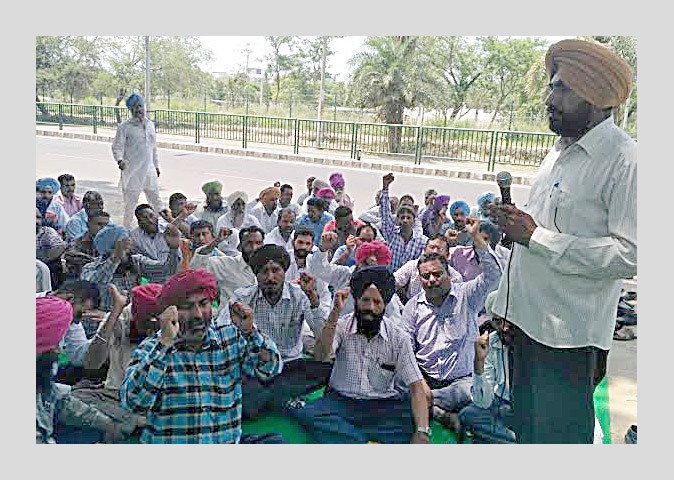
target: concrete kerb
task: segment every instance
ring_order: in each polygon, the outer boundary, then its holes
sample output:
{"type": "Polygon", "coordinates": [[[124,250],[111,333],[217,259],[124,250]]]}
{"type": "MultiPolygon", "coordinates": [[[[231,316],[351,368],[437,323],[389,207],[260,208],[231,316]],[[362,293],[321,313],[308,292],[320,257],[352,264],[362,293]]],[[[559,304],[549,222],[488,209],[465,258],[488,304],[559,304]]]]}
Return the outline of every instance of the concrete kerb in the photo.
{"type": "MultiPolygon", "coordinates": [[[[189,144],[172,141],[159,140],[157,144],[158,148],[224,155],[232,155],[298,162],[375,170],[386,170],[394,172],[432,176],[494,182],[496,177],[495,173],[447,168],[437,168],[430,166],[409,165],[372,161],[363,161],[316,156],[299,155],[295,154],[260,151],[252,149],[241,149],[199,144],[189,144]]],[[[36,128],[36,135],[105,142],[111,143],[114,138],[113,136],[49,130],[36,128]]],[[[524,185],[531,185],[532,176],[516,174],[512,174],[513,184],[524,185]]]]}

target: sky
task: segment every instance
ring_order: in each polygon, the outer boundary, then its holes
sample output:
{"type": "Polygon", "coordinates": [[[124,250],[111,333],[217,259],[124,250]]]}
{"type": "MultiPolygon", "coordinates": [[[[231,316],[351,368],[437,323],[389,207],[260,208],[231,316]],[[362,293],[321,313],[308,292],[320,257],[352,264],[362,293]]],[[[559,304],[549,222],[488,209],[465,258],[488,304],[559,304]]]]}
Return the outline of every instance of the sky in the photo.
{"type": "MultiPolygon", "coordinates": [[[[199,36],[203,46],[213,51],[213,60],[207,64],[201,65],[205,70],[211,72],[221,72],[232,73],[243,70],[245,65],[245,56],[243,52],[248,44],[251,51],[248,64],[250,69],[256,67],[264,69],[266,62],[264,58],[271,50],[263,36],[199,36]]],[[[334,54],[328,58],[327,71],[336,76],[338,81],[345,81],[348,74],[347,62],[360,50],[367,36],[346,36],[332,40],[330,47],[334,54]]],[[[541,38],[553,43],[564,38],[571,38],[575,36],[546,36],[541,38]]]]}

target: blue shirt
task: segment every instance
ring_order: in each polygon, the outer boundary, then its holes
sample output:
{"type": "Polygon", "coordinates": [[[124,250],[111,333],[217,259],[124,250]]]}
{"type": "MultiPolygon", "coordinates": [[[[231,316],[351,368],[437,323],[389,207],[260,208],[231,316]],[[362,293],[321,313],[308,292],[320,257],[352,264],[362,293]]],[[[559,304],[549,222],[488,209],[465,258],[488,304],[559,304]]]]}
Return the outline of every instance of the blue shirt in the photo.
{"type": "Polygon", "coordinates": [[[414,230],[410,239],[406,243],[400,232],[400,227],[395,224],[391,212],[388,189],[382,189],[380,204],[381,222],[381,232],[384,239],[392,253],[390,269],[393,272],[409,261],[419,258],[424,251],[428,238],[414,230]]]}
{"type": "Polygon", "coordinates": [[[493,252],[489,249],[476,250],[483,270],[474,280],[451,284],[450,291],[441,306],[436,306],[427,299],[424,290],[408,301],[403,310],[402,326],[411,338],[414,351],[420,368],[436,380],[449,381],[469,375],[473,372],[474,350],[474,342],[478,335],[477,316],[484,304],[487,295],[498,283],[502,271],[493,252]]]}
{"type": "Polygon", "coordinates": [[[296,229],[297,231],[300,227],[304,227],[308,228],[314,232],[314,245],[317,246],[320,244],[322,233],[325,226],[329,222],[334,219],[334,216],[324,211],[321,217],[318,222],[315,222],[306,214],[299,218],[296,224],[296,229]]]}

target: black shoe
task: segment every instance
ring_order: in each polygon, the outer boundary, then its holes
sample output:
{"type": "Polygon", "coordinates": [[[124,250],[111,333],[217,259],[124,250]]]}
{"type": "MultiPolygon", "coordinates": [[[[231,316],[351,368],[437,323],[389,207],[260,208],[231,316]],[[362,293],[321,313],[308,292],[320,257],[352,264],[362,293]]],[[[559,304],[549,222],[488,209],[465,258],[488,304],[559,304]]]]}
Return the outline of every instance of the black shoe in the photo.
{"type": "Polygon", "coordinates": [[[628,302],[633,301],[637,299],[637,292],[623,292],[621,295],[621,299],[628,302]]]}
{"type": "Polygon", "coordinates": [[[617,322],[623,325],[630,326],[636,326],[637,324],[637,314],[635,313],[628,313],[621,315],[617,318],[617,322]]]}
{"type": "Polygon", "coordinates": [[[637,425],[631,425],[627,431],[625,435],[625,444],[637,444],[637,425]]]}

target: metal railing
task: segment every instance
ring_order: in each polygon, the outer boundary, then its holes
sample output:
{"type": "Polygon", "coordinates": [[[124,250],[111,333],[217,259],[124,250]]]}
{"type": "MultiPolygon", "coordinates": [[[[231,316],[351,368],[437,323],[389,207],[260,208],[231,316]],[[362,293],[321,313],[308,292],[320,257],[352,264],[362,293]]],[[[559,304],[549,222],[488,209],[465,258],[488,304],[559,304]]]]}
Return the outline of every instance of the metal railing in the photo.
{"type": "MultiPolygon", "coordinates": [[[[392,155],[420,165],[424,159],[442,162],[443,160],[486,164],[488,171],[494,171],[497,165],[538,166],[558,137],[550,133],[489,130],[347,122],[231,114],[157,109],[151,113],[157,133],[193,137],[196,144],[207,138],[240,142],[242,148],[248,148],[249,143],[292,146],[296,155],[301,149],[318,149],[327,151],[348,152],[351,159],[360,159],[361,153],[382,156],[392,155]]],[[[125,107],[36,102],[36,123],[58,124],[60,129],[65,125],[91,125],[95,134],[98,128],[113,128],[131,115],[125,107]]]]}

